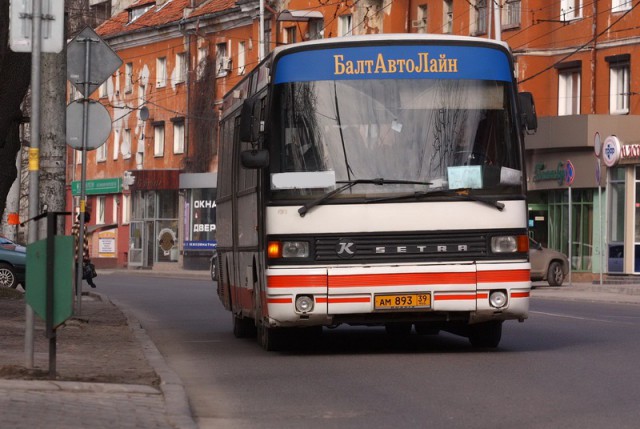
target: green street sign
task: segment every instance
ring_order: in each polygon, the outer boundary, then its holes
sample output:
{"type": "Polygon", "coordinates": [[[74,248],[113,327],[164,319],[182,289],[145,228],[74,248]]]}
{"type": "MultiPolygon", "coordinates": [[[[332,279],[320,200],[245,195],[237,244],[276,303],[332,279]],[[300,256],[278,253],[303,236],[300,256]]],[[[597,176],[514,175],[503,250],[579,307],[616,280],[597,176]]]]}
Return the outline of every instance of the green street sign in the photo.
{"type": "MultiPolygon", "coordinates": [[[[54,294],[53,323],[54,329],[65,321],[72,315],[73,307],[73,289],[74,253],[74,236],[54,236],[54,271],[53,286],[54,294]]],[[[46,303],[47,261],[46,238],[27,245],[26,283],[28,286],[26,290],[26,300],[38,316],[45,320],[47,315],[46,303]]]]}
{"type": "MultiPolygon", "coordinates": [[[[87,180],[85,187],[86,195],[98,195],[118,193],[122,192],[122,178],[108,178],[106,179],[101,179],[87,180]]],[[[80,196],[80,181],[73,181],[71,185],[72,191],[72,195],[76,196],[80,196]]]]}

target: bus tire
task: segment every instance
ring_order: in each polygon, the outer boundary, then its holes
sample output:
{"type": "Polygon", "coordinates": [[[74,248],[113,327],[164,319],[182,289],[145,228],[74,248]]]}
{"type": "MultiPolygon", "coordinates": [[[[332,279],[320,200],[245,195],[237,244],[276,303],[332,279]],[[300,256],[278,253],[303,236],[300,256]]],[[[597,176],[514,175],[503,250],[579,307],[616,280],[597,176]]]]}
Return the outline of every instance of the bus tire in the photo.
{"type": "Polygon", "coordinates": [[[268,327],[263,322],[258,325],[257,333],[259,343],[265,351],[278,351],[283,348],[284,338],[284,334],[283,329],[268,327]]]}
{"type": "Polygon", "coordinates": [[[469,335],[468,337],[471,344],[474,348],[497,348],[501,340],[502,326],[503,321],[490,321],[469,326],[469,335]]]}
{"type": "Polygon", "coordinates": [[[255,324],[253,319],[243,317],[237,315],[233,315],[233,333],[236,338],[245,338],[254,337],[256,334],[256,329],[255,324]]]}

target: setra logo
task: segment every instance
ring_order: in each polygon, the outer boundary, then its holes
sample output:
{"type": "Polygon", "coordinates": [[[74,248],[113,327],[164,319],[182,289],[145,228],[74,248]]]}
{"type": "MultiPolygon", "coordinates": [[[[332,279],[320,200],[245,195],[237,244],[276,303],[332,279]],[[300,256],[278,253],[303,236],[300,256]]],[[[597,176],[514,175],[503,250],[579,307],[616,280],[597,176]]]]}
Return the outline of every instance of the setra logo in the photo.
{"type": "Polygon", "coordinates": [[[336,246],[336,252],[339,257],[345,259],[350,258],[354,256],[357,250],[357,246],[353,240],[346,238],[340,238],[336,246]]]}

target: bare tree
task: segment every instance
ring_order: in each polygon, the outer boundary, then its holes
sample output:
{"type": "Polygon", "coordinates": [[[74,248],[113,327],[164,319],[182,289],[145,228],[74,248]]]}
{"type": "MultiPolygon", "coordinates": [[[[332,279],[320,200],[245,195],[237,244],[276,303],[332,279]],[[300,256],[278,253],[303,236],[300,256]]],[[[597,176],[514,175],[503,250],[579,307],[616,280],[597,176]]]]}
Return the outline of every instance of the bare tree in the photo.
{"type": "Polygon", "coordinates": [[[21,146],[19,135],[19,125],[23,119],[21,105],[30,83],[31,56],[27,53],[15,53],[9,49],[9,1],[0,1],[0,76],[3,76],[0,80],[0,219],[3,214],[8,193],[17,176],[16,158],[21,146]]]}

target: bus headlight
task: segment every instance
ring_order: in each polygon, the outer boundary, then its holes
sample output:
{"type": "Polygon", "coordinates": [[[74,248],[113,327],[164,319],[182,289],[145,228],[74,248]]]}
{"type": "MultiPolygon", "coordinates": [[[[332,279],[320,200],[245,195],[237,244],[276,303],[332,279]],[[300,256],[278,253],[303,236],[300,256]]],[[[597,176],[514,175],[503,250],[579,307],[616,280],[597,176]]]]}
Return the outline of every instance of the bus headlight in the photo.
{"type": "Polygon", "coordinates": [[[307,313],[312,311],[314,307],[314,301],[312,296],[302,295],[298,295],[295,301],[295,307],[297,312],[303,313],[307,313]]]}
{"type": "Polygon", "coordinates": [[[507,295],[505,291],[501,290],[495,290],[490,293],[489,300],[490,305],[495,308],[501,308],[507,305],[507,295]]]}
{"type": "Polygon", "coordinates": [[[494,253],[510,253],[521,252],[525,253],[528,252],[528,237],[525,235],[509,235],[507,236],[495,236],[491,238],[491,251],[494,253]]]}
{"type": "Polygon", "coordinates": [[[282,258],[309,258],[309,243],[302,241],[283,241],[282,244],[282,258]]]}

